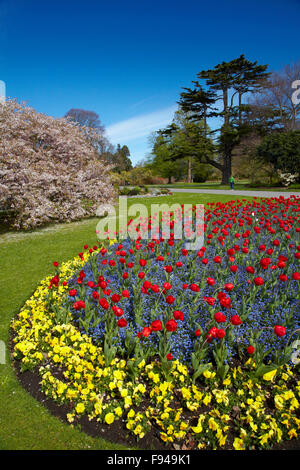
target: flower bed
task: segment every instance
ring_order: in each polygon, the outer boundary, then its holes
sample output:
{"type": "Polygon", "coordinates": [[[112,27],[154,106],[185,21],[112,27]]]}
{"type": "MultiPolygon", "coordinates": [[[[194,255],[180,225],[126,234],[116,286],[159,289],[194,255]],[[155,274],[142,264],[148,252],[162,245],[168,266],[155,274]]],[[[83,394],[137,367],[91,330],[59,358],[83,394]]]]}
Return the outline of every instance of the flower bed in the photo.
{"type": "MultiPolygon", "coordinates": [[[[140,237],[88,247],[74,259],[60,266],[55,262],[56,274],[43,281],[12,323],[14,356],[19,362],[22,371],[33,370],[39,374],[41,391],[57,403],[68,407],[67,420],[75,424],[83,416],[106,427],[119,423],[119,429],[137,439],[142,447],[147,436],[157,434],[164,445],[178,449],[267,449],[291,439],[297,439],[300,427],[299,410],[300,381],[297,369],[296,340],[299,335],[299,273],[296,268],[300,258],[299,235],[300,198],[289,199],[266,199],[261,202],[210,205],[205,212],[205,245],[198,251],[186,250],[181,240],[159,236],[149,240],[140,237]]],[[[137,233],[149,230],[153,221],[147,220],[133,228],[137,233]]],[[[174,229],[175,214],[171,214],[170,229],[174,229]]]]}

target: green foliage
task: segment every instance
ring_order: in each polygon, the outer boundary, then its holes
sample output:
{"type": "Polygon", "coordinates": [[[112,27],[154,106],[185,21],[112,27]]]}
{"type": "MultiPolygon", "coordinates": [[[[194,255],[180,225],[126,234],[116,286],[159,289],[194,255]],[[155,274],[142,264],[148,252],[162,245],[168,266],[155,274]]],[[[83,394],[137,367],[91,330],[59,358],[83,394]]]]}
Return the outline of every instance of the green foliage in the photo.
{"type": "Polygon", "coordinates": [[[275,169],[287,172],[293,174],[299,172],[300,164],[300,131],[290,131],[288,132],[272,133],[264,138],[258,147],[256,153],[258,159],[273,165],[275,169]]]}
{"type": "Polygon", "coordinates": [[[192,172],[193,182],[200,183],[204,183],[209,177],[211,173],[211,171],[208,165],[198,162],[200,161],[195,160],[192,164],[192,172]]]}
{"type": "Polygon", "coordinates": [[[157,132],[152,151],[153,158],[150,165],[154,172],[163,177],[168,178],[170,183],[172,176],[175,180],[182,179],[188,179],[189,165],[191,165],[191,171],[192,175],[196,175],[196,182],[203,182],[207,179],[208,173],[204,166],[200,167],[199,164],[204,160],[204,154],[212,155],[213,149],[212,141],[205,136],[204,122],[194,122],[190,120],[188,115],[184,111],[180,110],[175,113],[173,123],[165,129],[157,132]]]}

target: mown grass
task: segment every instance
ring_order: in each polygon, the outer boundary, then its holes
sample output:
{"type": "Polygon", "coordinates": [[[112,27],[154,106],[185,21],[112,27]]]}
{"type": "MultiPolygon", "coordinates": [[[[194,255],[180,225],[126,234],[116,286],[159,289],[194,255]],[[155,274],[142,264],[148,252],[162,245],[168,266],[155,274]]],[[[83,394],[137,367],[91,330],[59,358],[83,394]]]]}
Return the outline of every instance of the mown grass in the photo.
{"type": "MultiPolygon", "coordinates": [[[[8,344],[9,340],[10,321],[17,313],[38,285],[39,281],[53,271],[52,261],[62,262],[74,257],[82,250],[85,243],[92,245],[97,241],[95,232],[98,219],[95,218],[75,223],[57,225],[27,233],[8,232],[1,235],[0,240],[0,340],[6,344],[6,364],[0,364],[0,388],[1,392],[0,409],[0,450],[65,450],[86,449],[111,450],[124,449],[124,447],[110,443],[100,438],[93,438],[52,416],[46,408],[30,396],[19,384],[12,367],[8,344]]],[[[151,203],[184,204],[192,204],[234,200],[252,200],[251,197],[236,198],[232,195],[220,196],[204,194],[185,194],[181,193],[173,196],[146,198],[136,198],[128,200],[128,207],[137,203],[144,203],[150,212],[151,203]]]]}

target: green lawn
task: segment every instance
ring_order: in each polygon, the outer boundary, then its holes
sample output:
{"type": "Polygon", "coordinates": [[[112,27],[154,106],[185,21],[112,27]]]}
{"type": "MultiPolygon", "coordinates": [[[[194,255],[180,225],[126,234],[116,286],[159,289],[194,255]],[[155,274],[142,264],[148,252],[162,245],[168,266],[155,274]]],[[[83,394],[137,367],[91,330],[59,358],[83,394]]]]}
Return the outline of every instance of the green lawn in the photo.
{"type": "MultiPolygon", "coordinates": [[[[1,262],[0,283],[0,339],[8,345],[10,321],[16,314],[35,289],[41,279],[53,271],[52,262],[56,260],[60,262],[70,259],[82,251],[84,243],[95,244],[96,240],[95,230],[98,219],[94,218],[80,222],[56,225],[29,233],[8,232],[0,235],[0,258],[1,262]]],[[[102,439],[89,437],[78,429],[73,428],[51,415],[46,408],[36,401],[19,385],[11,365],[7,345],[6,358],[6,365],[0,364],[0,388],[1,392],[0,409],[0,449],[13,450],[37,450],[62,449],[66,450],[79,449],[124,449],[124,447],[112,444],[102,439]]],[[[140,199],[136,198],[130,200],[129,205],[143,202],[150,209],[151,203],[193,203],[191,204],[219,201],[223,202],[235,199],[251,200],[251,197],[234,198],[232,194],[224,196],[201,194],[177,194],[173,196],[140,199]]]]}

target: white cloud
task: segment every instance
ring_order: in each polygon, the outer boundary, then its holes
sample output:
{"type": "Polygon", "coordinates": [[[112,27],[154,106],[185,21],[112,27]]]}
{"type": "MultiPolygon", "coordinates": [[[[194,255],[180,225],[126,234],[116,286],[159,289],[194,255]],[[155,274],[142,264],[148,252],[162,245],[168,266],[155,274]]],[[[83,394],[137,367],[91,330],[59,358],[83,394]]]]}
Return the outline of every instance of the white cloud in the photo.
{"type": "Polygon", "coordinates": [[[152,132],[157,130],[170,124],[174,117],[174,113],[177,109],[176,104],[167,108],[164,108],[154,112],[137,116],[111,125],[106,128],[106,135],[113,144],[126,141],[127,142],[138,138],[147,136],[152,132]]]}

